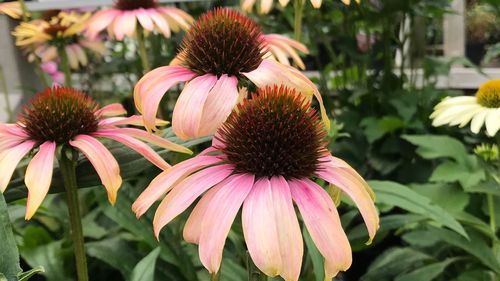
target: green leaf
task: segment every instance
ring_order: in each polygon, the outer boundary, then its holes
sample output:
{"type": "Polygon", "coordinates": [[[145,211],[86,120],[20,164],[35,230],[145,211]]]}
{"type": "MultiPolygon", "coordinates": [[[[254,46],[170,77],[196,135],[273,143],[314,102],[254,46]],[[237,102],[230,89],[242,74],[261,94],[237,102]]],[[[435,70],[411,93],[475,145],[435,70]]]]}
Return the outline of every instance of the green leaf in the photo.
{"type": "MultiPolygon", "coordinates": [[[[49,281],[69,280],[64,271],[65,267],[63,262],[64,258],[62,244],[63,246],[63,241],[55,241],[47,244],[39,245],[35,247],[31,246],[26,246],[20,247],[21,254],[24,260],[33,268],[40,266],[42,266],[45,270],[42,275],[49,281]]],[[[24,240],[33,240],[28,237],[24,237],[24,240]]],[[[36,232],[33,231],[30,235],[36,235],[36,232]]],[[[42,231],[44,230],[41,228],[36,228],[42,231]]]]}
{"type": "Polygon", "coordinates": [[[399,207],[412,213],[419,214],[435,221],[455,231],[464,237],[468,238],[467,234],[461,225],[452,215],[442,208],[432,203],[430,199],[417,193],[406,186],[394,182],[386,181],[370,181],[369,184],[373,189],[377,196],[377,202],[399,207]]]}
{"type": "Polygon", "coordinates": [[[4,274],[0,273],[0,281],[8,281],[5,276],[4,274]]]}
{"type": "MultiPolygon", "coordinates": [[[[121,175],[124,180],[131,179],[138,175],[146,169],[154,166],[141,155],[133,151],[127,147],[119,143],[113,143],[109,147],[110,151],[119,163],[121,175]]],[[[85,188],[101,186],[101,182],[95,170],[87,158],[83,157],[79,161],[76,169],[78,185],[79,188],[85,188]]],[[[11,202],[23,198],[27,198],[27,190],[24,184],[24,178],[11,181],[4,195],[7,202],[11,202]]],[[[164,137],[169,140],[182,145],[188,148],[207,141],[212,137],[206,137],[188,141],[182,141],[171,135],[171,128],[165,130],[164,137]]],[[[63,183],[60,174],[59,168],[55,168],[49,193],[59,193],[64,191],[63,183]]],[[[171,151],[156,147],[155,149],[164,159],[171,151]]]]}
{"type": "Polygon", "coordinates": [[[410,187],[416,192],[431,199],[433,203],[435,203],[451,213],[462,211],[469,203],[470,196],[466,193],[458,186],[453,184],[448,184],[442,183],[434,184],[430,183],[428,184],[412,184],[410,187]]]}
{"type": "Polygon", "coordinates": [[[382,137],[386,134],[394,131],[404,126],[404,121],[398,117],[392,116],[384,116],[383,118],[377,119],[373,117],[368,117],[362,120],[360,124],[364,129],[366,137],[370,143],[374,142],[382,137]]]}
{"type": "Polygon", "coordinates": [[[22,271],[20,266],[19,259],[19,254],[14,235],[12,231],[12,226],[10,221],[6,203],[4,197],[0,191],[0,258],[0,271],[4,276],[5,279],[9,281],[13,280],[17,280],[18,274],[22,271]]]}
{"type": "Polygon", "coordinates": [[[138,263],[133,270],[130,279],[132,281],[154,281],[154,277],[156,262],[159,255],[161,251],[161,247],[158,247],[155,249],[138,263]]]}
{"type": "Polygon", "coordinates": [[[313,265],[313,267],[315,278],[316,281],[323,281],[324,279],[324,259],[323,257],[315,245],[310,235],[305,227],[303,227],[303,235],[306,246],[313,265]]]}
{"type": "Polygon", "coordinates": [[[459,141],[453,138],[448,136],[434,135],[403,135],[402,138],[417,146],[418,146],[417,153],[422,157],[426,159],[446,158],[450,158],[455,159],[458,163],[465,164],[469,162],[467,151],[464,145],[459,141]]]}
{"type": "Polygon", "coordinates": [[[428,231],[430,231],[438,238],[444,242],[457,247],[461,249],[475,257],[485,265],[494,271],[500,274],[500,264],[496,257],[490,248],[482,238],[478,235],[471,231],[471,239],[467,240],[457,234],[445,229],[432,228],[428,231]]]}
{"type": "Polygon", "coordinates": [[[433,263],[422,267],[408,273],[398,276],[394,281],[429,281],[433,280],[440,275],[444,271],[446,267],[458,259],[454,258],[449,258],[444,261],[440,262],[433,263]]]}
{"type": "MultiPolygon", "coordinates": [[[[394,215],[381,216],[380,220],[380,228],[378,231],[378,233],[386,232],[416,223],[420,222],[426,219],[426,218],[420,215],[410,214],[398,214],[394,215]]],[[[348,231],[348,237],[352,244],[354,242],[362,241],[362,244],[366,246],[366,238],[368,234],[364,222],[356,226],[348,231]]],[[[376,240],[379,234],[375,238],[376,240]]]]}
{"type": "Polygon", "coordinates": [[[470,187],[475,185],[485,178],[485,174],[483,170],[479,168],[475,169],[471,169],[460,163],[450,161],[446,161],[438,166],[433,172],[429,180],[435,182],[452,182],[459,181],[464,188],[470,187]]]}
{"type": "Polygon", "coordinates": [[[112,238],[99,241],[95,242],[86,243],[86,249],[87,255],[91,256],[104,262],[116,269],[120,271],[123,277],[128,277],[132,272],[139,259],[135,254],[135,252],[126,241],[123,237],[116,236],[112,238]]]}
{"type": "Polygon", "coordinates": [[[35,275],[40,273],[44,273],[45,271],[43,267],[41,266],[37,266],[37,267],[30,270],[26,272],[21,273],[19,276],[19,281],[26,281],[28,280],[35,275]]]}
{"type": "Polygon", "coordinates": [[[421,252],[408,248],[392,248],[387,250],[377,257],[377,259],[370,265],[366,274],[361,277],[360,281],[368,281],[391,280],[400,274],[410,269],[419,267],[423,262],[431,260],[431,257],[421,252]]]}

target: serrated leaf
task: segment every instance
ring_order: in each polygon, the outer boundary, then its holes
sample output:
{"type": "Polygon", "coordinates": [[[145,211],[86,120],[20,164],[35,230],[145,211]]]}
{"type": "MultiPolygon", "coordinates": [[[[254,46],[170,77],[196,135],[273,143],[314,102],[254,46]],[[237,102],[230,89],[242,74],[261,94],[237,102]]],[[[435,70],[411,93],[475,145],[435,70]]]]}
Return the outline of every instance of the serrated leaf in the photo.
{"type": "Polygon", "coordinates": [[[14,235],[12,230],[12,226],[10,221],[6,202],[1,192],[0,193],[0,260],[0,272],[4,275],[5,279],[9,281],[13,280],[17,280],[18,274],[22,271],[20,266],[19,259],[19,254],[14,235]]]}
{"type": "Polygon", "coordinates": [[[370,181],[369,183],[377,196],[377,202],[399,207],[412,213],[419,214],[435,221],[453,230],[463,236],[467,238],[469,237],[461,225],[452,215],[442,208],[437,205],[432,203],[430,199],[417,193],[406,186],[394,182],[386,181],[370,181]]]}
{"type": "Polygon", "coordinates": [[[470,187],[475,185],[485,178],[484,170],[480,169],[472,170],[463,165],[464,164],[448,161],[446,161],[438,166],[433,172],[429,180],[435,182],[452,182],[459,181],[464,188],[470,187]]]}
{"type": "Polygon", "coordinates": [[[161,249],[162,248],[158,247],[152,251],[137,264],[133,270],[129,280],[134,281],[154,281],[154,275],[156,264],[157,259],[160,253],[161,249]]]}

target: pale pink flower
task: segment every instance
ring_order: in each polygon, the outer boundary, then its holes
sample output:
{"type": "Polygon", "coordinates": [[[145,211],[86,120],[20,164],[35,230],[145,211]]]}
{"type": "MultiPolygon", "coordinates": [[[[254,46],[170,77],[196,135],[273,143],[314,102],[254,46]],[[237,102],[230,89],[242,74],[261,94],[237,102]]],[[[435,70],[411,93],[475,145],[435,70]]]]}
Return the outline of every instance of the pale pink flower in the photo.
{"type": "Polygon", "coordinates": [[[262,34],[259,27],[253,20],[231,9],[221,8],[205,13],[195,22],[184,38],[178,55],[171,65],[157,68],[146,74],[136,85],[134,91],[134,98],[137,109],[143,114],[145,126],[149,130],[155,130],[154,122],[161,99],[169,89],[182,82],[187,82],[177,101],[173,111],[172,124],[173,132],[182,139],[196,138],[213,134],[224,121],[238,102],[238,84],[248,85],[248,80],[258,87],[279,83],[298,90],[310,99],[314,96],[318,99],[324,121],[328,125],[328,119],[319,93],[315,85],[304,75],[296,69],[278,62],[268,56],[269,50],[280,60],[287,54],[295,56],[294,48],[305,50],[300,44],[282,36],[262,34]]]}
{"type": "Polygon", "coordinates": [[[184,211],[201,196],[185,225],[183,234],[186,241],[199,245],[199,254],[202,264],[213,274],[219,271],[226,238],[233,222],[242,206],[241,217],[245,241],[252,260],[261,271],[270,276],[280,275],[287,281],[296,281],[299,277],[303,253],[303,244],[301,231],[293,205],[294,201],[312,238],[325,260],[325,280],[329,280],[339,272],[347,270],[353,261],[349,242],[342,228],[337,210],[330,195],[313,180],[321,179],[345,192],[358,207],[367,227],[370,243],[378,229],[379,219],[374,203],[373,191],[359,174],[344,161],[331,155],[326,148],[326,131],[316,111],[310,108],[310,101],[283,86],[263,89],[250,100],[246,100],[235,109],[216,134],[211,147],[195,157],[180,163],[156,177],[131,207],[138,217],[142,215],[159,199],[165,196],[156,211],[153,223],[156,238],[163,227],[184,211]]]}
{"type": "MultiPolygon", "coordinates": [[[[171,166],[143,141],[172,150],[186,153],[190,153],[189,149],[137,128],[120,128],[119,125],[142,125],[142,120],[139,116],[125,117],[115,117],[127,113],[120,104],[112,104],[99,109],[96,103],[82,93],[72,88],[54,86],[37,95],[25,109],[19,121],[15,124],[0,124],[0,191],[4,192],[19,162],[34,149],[38,149],[27,168],[25,178],[25,183],[29,192],[27,202],[26,219],[30,219],[39,207],[48,192],[51,182],[54,161],[57,145],[68,145],[82,152],[89,160],[94,167],[108,193],[108,199],[113,205],[116,199],[118,190],[122,183],[119,165],[111,153],[97,138],[106,138],[119,142],[138,152],[155,165],[162,169],[167,169],[171,166]]],[[[161,125],[164,121],[156,120],[161,125]]]]}
{"type": "Polygon", "coordinates": [[[64,73],[60,71],[59,72],[58,64],[54,61],[48,61],[50,62],[42,63],[40,67],[41,67],[42,71],[49,75],[54,83],[60,84],[64,82],[64,73]]]}
{"type": "Polygon", "coordinates": [[[92,16],[87,27],[87,33],[92,39],[106,28],[109,35],[118,40],[122,40],[125,36],[132,37],[136,32],[138,23],[145,31],[158,31],[168,38],[171,36],[171,31],[177,32],[181,30],[188,30],[193,19],[189,14],[175,7],[160,7],[157,0],[116,0],[112,8],[103,9],[99,11],[92,16]]]}

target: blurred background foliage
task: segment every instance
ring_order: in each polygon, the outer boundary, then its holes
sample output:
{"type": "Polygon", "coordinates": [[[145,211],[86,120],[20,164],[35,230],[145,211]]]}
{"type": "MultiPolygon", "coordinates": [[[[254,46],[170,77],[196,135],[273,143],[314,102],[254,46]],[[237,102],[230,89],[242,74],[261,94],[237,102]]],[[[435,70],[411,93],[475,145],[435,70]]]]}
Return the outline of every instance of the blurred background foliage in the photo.
{"type": "MultiPolygon", "coordinates": [[[[354,260],[352,269],[338,275],[337,280],[456,281],[479,280],[500,281],[500,245],[497,234],[500,223],[500,197],[498,152],[486,158],[477,145],[498,143],[500,138],[492,139],[483,134],[474,135],[466,128],[432,127],[429,117],[435,104],[445,96],[462,95],[461,91],[436,88],[438,76],[448,74],[453,65],[461,65],[481,71],[481,66],[492,65],[500,53],[499,30],[500,2],[493,0],[467,2],[467,57],[442,58],[442,19],[450,10],[450,0],[362,0],[360,4],[345,5],[339,0],[325,0],[320,10],[313,9],[307,1],[304,12],[301,41],[309,47],[310,53],[305,58],[308,73],[319,86],[334,125],[329,133],[331,151],[355,167],[369,182],[376,192],[382,225],[372,246],[365,245],[367,235],[358,211],[347,198],[342,198],[339,207],[343,225],[353,246],[354,260]],[[497,217],[491,222],[485,194],[493,194],[497,217]],[[417,82],[417,70],[423,73],[417,82]]],[[[197,247],[182,241],[182,228],[188,214],[182,215],[163,230],[159,243],[153,236],[151,211],[137,221],[130,208],[132,202],[159,171],[133,155],[117,151],[126,182],[121,190],[115,208],[108,204],[96,177],[85,177],[90,165],[83,160],[79,169],[79,187],[96,187],[81,189],[80,198],[84,215],[84,227],[91,280],[169,280],[189,281],[210,279],[197,257],[197,247]]],[[[32,221],[25,223],[22,179],[14,181],[5,194],[16,243],[19,247],[22,270],[40,272],[30,280],[72,280],[72,260],[70,244],[67,240],[68,222],[64,198],[57,194],[50,195],[32,221]]],[[[102,61],[96,59],[80,73],[80,87],[104,103],[119,101],[133,111],[132,90],[142,70],[134,42],[126,40],[122,42],[107,42],[110,52],[102,61]]],[[[246,280],[253,267],[247,255],[238,219],[226,244],[220,280],[246,280]]],[[[293,37],[294,8],[291,4],[284,8],[278,6],[268,15],[250,15],[263,26],[264,33],[280,33],[293,37]]],[[[146,38],[152,67],[166,65],[173,59],[183,34],[176,34],[167,41],[160,35],[151,34],[146,38]]],[[[300,280],[323,281],[323,258],[305,234],[306,251],[300,280]]],[[[176,5],[196,17],[214,5],[237,6],[238,2],[224,1],[213,3],[184,3],[176,5]]],[[[163,101],[162,115],[169,120],[177,95],[173,90],[163,101]]],[[[208,138],[188,144],[197,152],[208,146],[208,138]]],[[[163,152],[172,164],[183,160],[182,155],[163,152]]],[[[174,138],[170,132],[165,132],[165,137],[174,138]]]]}

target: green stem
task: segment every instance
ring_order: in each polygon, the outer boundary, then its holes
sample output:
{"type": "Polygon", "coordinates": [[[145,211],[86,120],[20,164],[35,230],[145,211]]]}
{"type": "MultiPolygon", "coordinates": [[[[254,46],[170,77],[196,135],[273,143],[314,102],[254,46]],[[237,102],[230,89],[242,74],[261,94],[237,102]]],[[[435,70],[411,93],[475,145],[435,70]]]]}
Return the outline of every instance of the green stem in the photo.
{"type": "Polygon", "coordinates": [[[151,69],[149,62],[145,44],[145,39],[143,30],[140,26],[137,29],[137,39],[139,55],[140,56],[143,68],[143,72],[146,73],[150,71],[151,69]]]}
{"type": "MultiPolygon", "coordinates": [[[[488,193],[487,196],[488,209],[490,218],[490,228],[495,238],[496,236],[496,223],[495,212],[494,199],[492,194],[488,193]]],[[[493,242],[493,245],[497,244],[496,243],[496,237],[493,242]]]]}
{"type": "Polygon", "coordinates": [[[303,14],[304,4],[304,0],[295,0],[294,3],[294,39],[300,42],[301,37],[302,33],[302,24],[303,14]]]}
{"type": "Polygon", "coordinates": [[[69,61],[67,53],[64,47],[65,46],[59,46],[58,49],[59,56],[61,61],[61,65],[64,73],[64,80],[65,86],[72,87],[71,71],[69,63],[69,61]]]}
{"type": "Polygon", "coordinates": [[[215,273],[211,274],[211,276],[210,281],[219,281],[220,279],[220,269],[218,273],[215,273]]]}
{"type": "Polygon", "coordinates": [[[76,151],[72,150],[65,150],[63,147],[59,160],[60,168],[66,191],[69,215],[71,236],[75,255],[77,276],[77,281],[89,281],[84,244],[84,239],[80,213],[77,189],[76,172],[76,151]],[[66,153],[72,154],[71,160],[66,153]]]}
{"type": "Polygon", "coordinates": [[[11,122],[12,122],[14,118],[14,114],[12,109],[11,106],[8,90],[5,77],[4,74],[3,68],[0,65],[0,85],[2,89],[3,95],[4,93],[5,105],[5,109],[8,117],[8,121],[11,122]]]}

